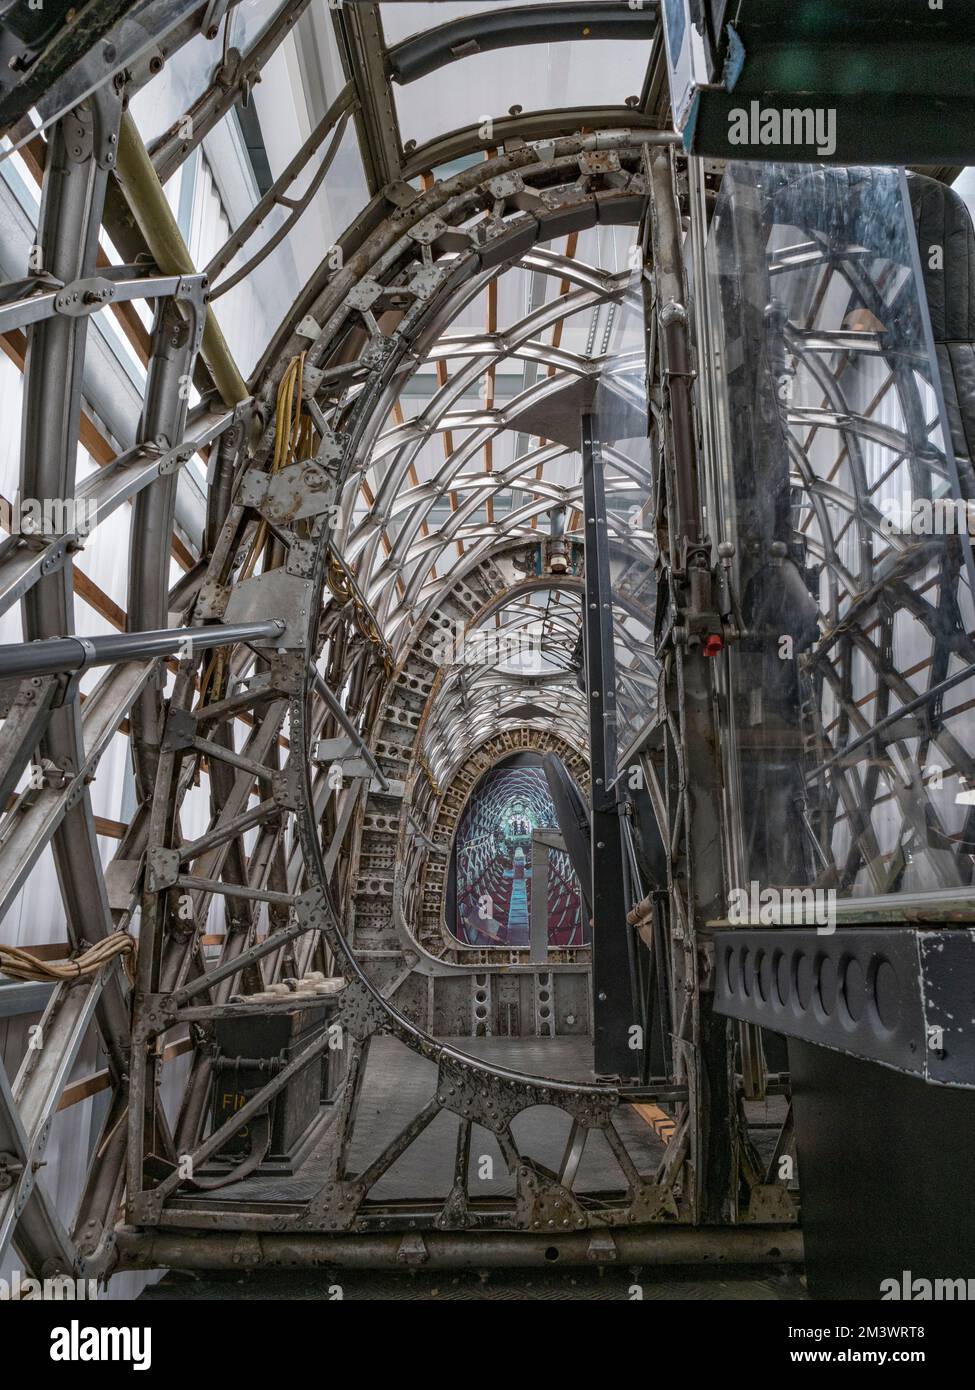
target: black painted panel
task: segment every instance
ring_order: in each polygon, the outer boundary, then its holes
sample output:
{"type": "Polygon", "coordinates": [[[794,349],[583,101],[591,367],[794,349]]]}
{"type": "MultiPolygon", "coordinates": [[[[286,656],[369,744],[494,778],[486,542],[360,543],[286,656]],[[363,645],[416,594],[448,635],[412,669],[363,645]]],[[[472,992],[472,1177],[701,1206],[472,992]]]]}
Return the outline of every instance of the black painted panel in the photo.
{"type": "Polygon", "coordinates": [[[975,1170],[975,1092],[928,1085],[924,1081],[835,1051],[790,1039],[789,1050],[798,1144],[798,1161],[807,1275],[810,1291],[817,1298],[880,1299],[883,1279],[908,1280],[971,1279],[975,1289],[975,1203],[972,1199],[972,1175],[975,1170]]]}
{"type": "Polygon", "coordinates": [[[922,1077],[941,1086],[975,1086],[975,931],[969,928],[920,929],[901,927],[838,927],[833,935],[805,928],[721,929],[714,933],[716,976],[715,1008],[716,1012],[922,1077]]]}

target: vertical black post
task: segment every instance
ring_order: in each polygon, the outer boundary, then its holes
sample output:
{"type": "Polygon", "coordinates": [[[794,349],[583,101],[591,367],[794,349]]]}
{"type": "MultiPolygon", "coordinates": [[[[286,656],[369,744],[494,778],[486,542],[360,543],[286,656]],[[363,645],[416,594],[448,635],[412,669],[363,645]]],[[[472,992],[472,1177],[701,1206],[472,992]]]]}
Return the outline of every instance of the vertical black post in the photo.
{"type": "Polygon", "coordinates": [[[616,777],[617,737],[611,586],[603,472],[594,417],[588,413],[582,417],[582,471],[585,530],[585,598],[584,631],[586,692],[589,710],[592,822],[591,842],[593,899],[592,967],[594,1018],[594,1071],[601,1075],[635,1076],[639,1073],[641,1052],[629,1046],[635,1021],[624,891],[624,859],[617,793],[606,790],[616,777]]]}

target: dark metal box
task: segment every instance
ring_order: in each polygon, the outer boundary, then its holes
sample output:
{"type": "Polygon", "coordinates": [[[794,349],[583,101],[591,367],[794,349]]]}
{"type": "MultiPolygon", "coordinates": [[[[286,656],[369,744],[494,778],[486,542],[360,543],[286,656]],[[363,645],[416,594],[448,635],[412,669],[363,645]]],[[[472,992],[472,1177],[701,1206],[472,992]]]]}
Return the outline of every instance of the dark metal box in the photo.
{"type": "MultiPolygon", "coordinates": [[[[332,1001],[323,1001],[321,1005],[253,1016],[219,1019],[214,1026],[217,1046],[211,1107],[213,1129],[224,1122],[327,1029],[332,1001]]],[[[327,1047],[320,1056],[299,1072],[271,1102],[271,1142],[259,1171],[292,1172],[305,1155],[329,1092],[330,1051],[327,1047]]],[[[253,1123],[242,1126],[220,1150],[215,1162],[238,1161],[250,1152],[253,1123]]]]}

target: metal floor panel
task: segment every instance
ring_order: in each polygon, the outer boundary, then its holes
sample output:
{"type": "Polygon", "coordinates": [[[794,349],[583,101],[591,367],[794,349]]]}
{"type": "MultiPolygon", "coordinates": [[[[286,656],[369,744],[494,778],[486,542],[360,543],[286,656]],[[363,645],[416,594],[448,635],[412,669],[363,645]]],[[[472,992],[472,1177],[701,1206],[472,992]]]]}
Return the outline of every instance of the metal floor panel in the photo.
{"type": "MultiPolygon", "coordinates": [[[[350,1170],[358,1173],[374,1160],[429,1100],[436,1083],[436,1067],[391,1038],[382,1035],[372,1040],[350,1157],[350,1170]]],[[[444,1110],[374,1186],[370,1198],[383,1201],[445,1198],[452,1187],[458,1117],[444,1110]]],[[[573,1081],[592,1081],[592,1048],[590,1038],[490,1038],[446,1039],[460,1050],[495,1064],[538,1075],[573,1081]]],[[[200,1196],[206,1202],[306,1201],[318,1191],[324,1179],[320,1145],[292,1177],[258,1176],[200,1196]]],[[[549,1169],[558,1170],[571,1126],[567,1114],[555,1108],[538,1106],[518,1116],[511,1127],[521,1150],[549,1169]]],[[[513,1197],[514,1184],[493,1134],[475,1124],[471,1144],[471,1192],[478,1196],[513,1197]]],[[[625,1186],[622,1174],[602,1134],[591,1132],[573,1189],[580,1193],[619,1190],[625,1186]]],[[[620,1105],[615,1125],[637,1169],[644,1174],[654,1172],[664,1148],[654,1132],[630,1105],[620,1105]]]]}

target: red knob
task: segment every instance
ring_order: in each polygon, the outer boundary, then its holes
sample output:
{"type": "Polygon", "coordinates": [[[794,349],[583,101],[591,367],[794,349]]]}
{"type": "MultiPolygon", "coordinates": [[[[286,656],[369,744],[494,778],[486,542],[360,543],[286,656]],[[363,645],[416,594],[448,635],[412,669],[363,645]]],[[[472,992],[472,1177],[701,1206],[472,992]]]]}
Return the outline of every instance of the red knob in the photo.
{"type": "Polygon", "coordinates": [[[712,633],[705,638],[702,647],[703,654],[707,659],[716,656],[723,648],[724,644],[722,636],[716,633],[712,633]]]}

